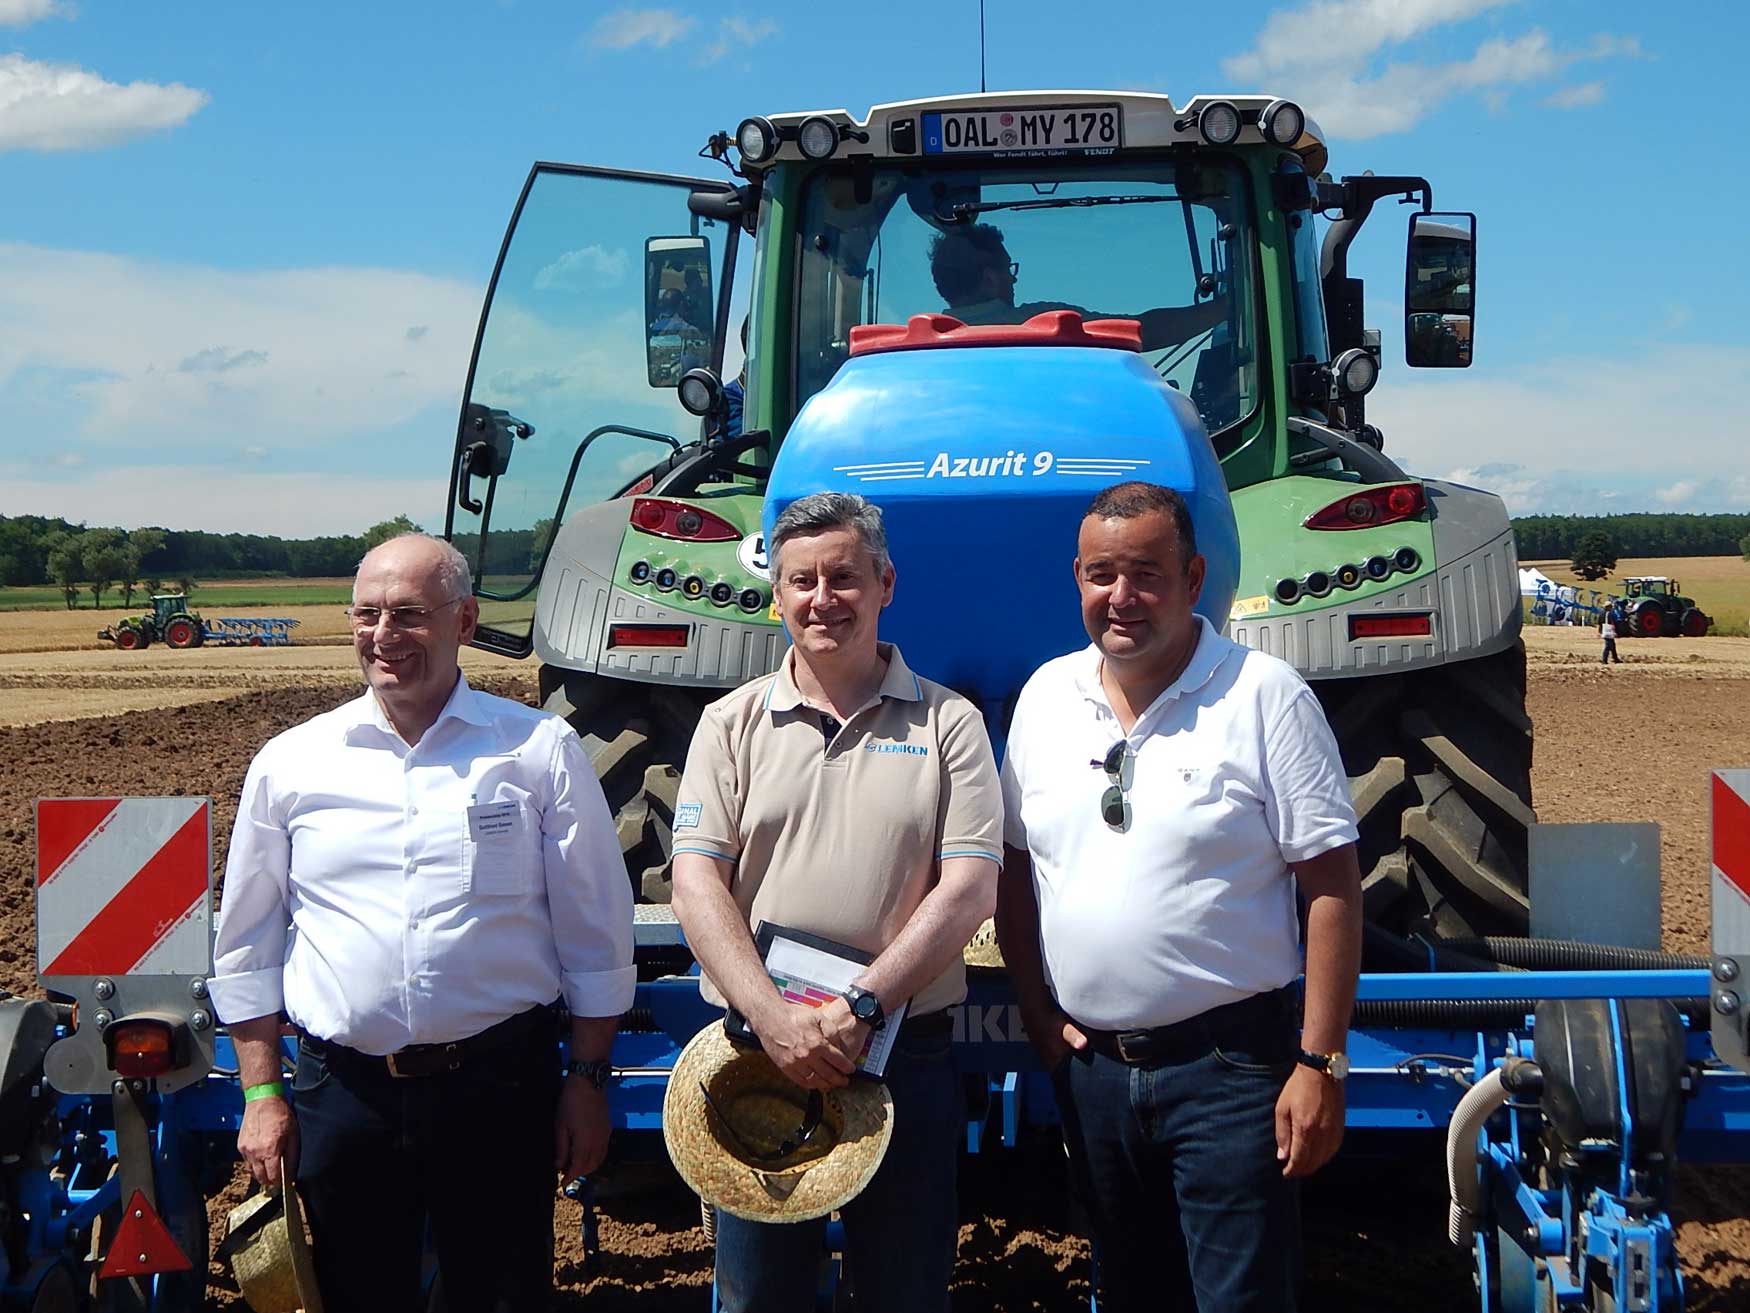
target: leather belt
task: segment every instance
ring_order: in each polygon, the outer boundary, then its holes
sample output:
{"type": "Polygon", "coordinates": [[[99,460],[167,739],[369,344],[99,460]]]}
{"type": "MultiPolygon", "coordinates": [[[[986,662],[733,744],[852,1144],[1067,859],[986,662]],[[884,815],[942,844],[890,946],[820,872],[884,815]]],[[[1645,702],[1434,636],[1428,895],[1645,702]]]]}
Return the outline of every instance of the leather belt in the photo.
{"type": "Polygon", "coordinates": [[[1253,1024],[1292,1017],[1296,991],[1292,985],[1208,1009],[1199,1015],[1160,1027],[1121,1031],[1099,1030],[1079,1025],[1095,1052],[1128,1065],[1142,1065],[1175,1056],[1188,1057],[1204,1052],[1223,1034],[1253,1024]]]}
{"type": "Polygon", "coordinates": [[[398,1079],[423,1078],[457,1071],[485,1056],[543,1031],[557,1041],[556,1013],[551,1005],[537,1007],[497,1023],[469,1037],[446,1043],[412,1045],[387,1055],[370,1055],[336,1042],[305,1034],[300,1037],[300,1045],[325,1060],[339,1059],[349,1066],[398,1079]]]}

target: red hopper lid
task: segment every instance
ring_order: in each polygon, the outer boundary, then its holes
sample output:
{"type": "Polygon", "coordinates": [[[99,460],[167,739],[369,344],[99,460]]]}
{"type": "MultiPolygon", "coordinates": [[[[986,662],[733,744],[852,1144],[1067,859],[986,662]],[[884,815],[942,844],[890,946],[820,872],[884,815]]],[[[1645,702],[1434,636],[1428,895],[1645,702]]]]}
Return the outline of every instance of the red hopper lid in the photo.
{"type": "Polygon", "coordinates": [[[1141,324],[1135,319],[1108,319],[1086,320],[1073,310],[1054,310],[1037,314],[1021,324],[968,325],[950,315],[941,313],[913,315],[906,325],[876,324],[852,326],[850,333],[851,357],[890,351],[953,347],[1034,346],[1088,346],[1133,351],[1141,351],[1141,324]]]}

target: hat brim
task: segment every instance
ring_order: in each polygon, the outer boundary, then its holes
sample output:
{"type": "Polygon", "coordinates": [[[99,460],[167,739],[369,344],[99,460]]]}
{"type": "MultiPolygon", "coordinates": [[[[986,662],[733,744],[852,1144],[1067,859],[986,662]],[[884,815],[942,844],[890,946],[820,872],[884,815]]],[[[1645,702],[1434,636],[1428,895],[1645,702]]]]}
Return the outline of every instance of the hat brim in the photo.
{"type": "Polygon", "coordinates": [[[301,1202],[295,1183],[277,1191],[265,1191],[244,1201],[227,1216],[227,1239],[220,1247],[220,1256],[228,1260],[245,1299],[256,1313],[284,1313],[297,1308],[306,1313],[324,1313],[315,1273],[313,1257],[306,1235],[301,1202]]]}
{"type": "Polygon", "coordinates": [[[801,1107],[806,1095],[788,1080],[760,1049],[737,1049],[716,1022],[694,1036],[676,1061],[663,1099],[663,1134],[671,1160],[684,1181],[712,1208],[754,1222],[794,1223],[826,1215],[856,1197],[867,1186],[880,1165],[893,1133],[892,1095],[880,1081],[856,1076],[845,1088],[823,1092],[823,1128],[835,1137],[831,1146],[817,1156],[797,1155],[794,1161],[767,1164],[745,1161],[736,1146],[724,1142],[700,1085],[708,1089],[720,1108],[755,1095],[775,1095],[769,1102],[777,1108],[801,1107]]]}

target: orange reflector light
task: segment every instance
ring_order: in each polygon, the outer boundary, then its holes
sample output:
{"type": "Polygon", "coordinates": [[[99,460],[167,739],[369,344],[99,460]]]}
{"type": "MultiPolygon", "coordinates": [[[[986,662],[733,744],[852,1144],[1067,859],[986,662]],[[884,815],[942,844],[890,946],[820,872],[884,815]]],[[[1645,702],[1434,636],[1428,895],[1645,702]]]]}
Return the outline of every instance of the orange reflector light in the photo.
{"type": "Polygon", "coordinates": [[[1378,615],[1351,615],[1348,620],[1351,641],[1381,638],[1431,636],[1431,616],[1427,613],[1414,614],[1378,615]]]}
{"type": "Polygon", "coordinates": [[[111,1067],[117,1074],[128,1077],[155,1077],[171,1070],[174,1065],[174,1047],[171,1026],[166,1022],[154,1020],[121,1021],[109,1027],[103,1034],[109,1053],[111,1067]]]}
{"type": "Polygon", "coordinates": [[[685,648],[689,642],[689,626],[631,625],[611,625],[609,632],[609,648],[630,647],[685,648]]]}

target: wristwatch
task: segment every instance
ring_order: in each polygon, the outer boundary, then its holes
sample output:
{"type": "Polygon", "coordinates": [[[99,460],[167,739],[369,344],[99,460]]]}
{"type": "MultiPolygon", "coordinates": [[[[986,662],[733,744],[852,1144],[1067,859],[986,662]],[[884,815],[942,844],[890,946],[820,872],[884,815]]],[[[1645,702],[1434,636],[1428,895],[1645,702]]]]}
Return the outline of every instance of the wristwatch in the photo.
{"type": "Polygon", "coordinates": [[[613,1074],[612,1062],[607,1059],[584,1060],[579,1059],[568,1062],[564,1074],[569,1077],[574,1076],[585,1078],[597,1090],[605,1089],[613,1074]]]}
{"type": "Polygon", "coordinates": [[[873,1030],[881,1030],[886,1022],[886,1015],[882,1004],[877,994],[852,984],[843,994],[855,1019],[868,1025],[873,1030]]]}
{"type": "Polygon", "coordinates": [[[1350,1063],[1347,1054],[1342,1052],[1328,1053],[1311,1052],[1303,1049],[1298,1052],[1297,1061],[1302,1065],[1323,1073],[1335,1081],[1343,1083],[1349,1072],[1350,1063]]]}

